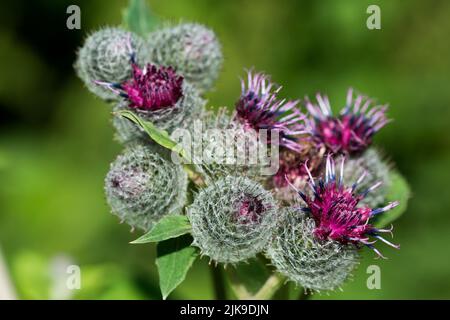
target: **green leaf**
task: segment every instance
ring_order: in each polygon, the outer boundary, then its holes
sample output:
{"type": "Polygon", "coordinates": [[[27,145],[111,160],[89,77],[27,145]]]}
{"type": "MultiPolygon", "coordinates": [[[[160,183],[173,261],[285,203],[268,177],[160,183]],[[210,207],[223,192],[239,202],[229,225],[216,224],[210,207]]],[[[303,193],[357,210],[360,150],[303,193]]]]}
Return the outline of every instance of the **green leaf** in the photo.
{"type": "Polygon", "coordinates": [[[147,233],[136,240],[135,240],[130,243],[134,244],[138,244],[163,241],[169,239],[174,238],[187,233],[191,232],[191,226],[186,216],[182,215],[170,215],[163,218],[147,233]]]}
{"type": "Polygon", "coordinates": [[[239,264],[232,268],[228,270],[231,287],[236,295],[240,299],[248,299],[254,296],[264,285],[270,276],[271,274],[262,260],[258,258],[253,260],[248,263],[243,263],[239,264]]]}
{"type": "Polygon", "coordinates": [[[185,170],[188,174],[191,180],[200,186],[204,184],[201,174],[197,172],[197,168],[192,163],[189,156],[183,148],[179,144],[172,140],[167,131],[158,128],[150,122],[142,119],[130,110],[121,110],[114,113],[118,116],[121,116],[133,122],[137,125],[141,127],[150,137],[153,140],[160,145],[172,151],[177,153],[181,158],[185,160],[183,166],[185,170]]]}
{"type": "Polygon", "coordinates": [[[159,272],[160,288],[164,301],[170,293],[181,283],[183,282],[188,271],[197,257],[199,253],[197,248],[191,246],[192,238],[190,235],[184,235],[180,237],[166,240],[157,244],[157,255],[156,264],[159,272]]]}
{"type": "Polygon", "coordinates": [[[127,110],[122,110],[115,112],[119,115],[133,122],[142,128],[155,142],[164,147],[170,150],[178,153],[183,158],[188,160],[185,152],[180,145],[171,139],[167,131],[159,129],[150,122],[142,119],[131,111],[127,110]]]}
{"type": "Polygon", "coordinates": [[[397,219],[406,211],[409,198],[411,197],[411,192],[410,188],[408,184],[401,174],[396,171],[392,171],[390,174],[391,181],[391,185],[388,191],[387,202],[399,201],[399,205],[393,209],[386,212],[380,215],[375,224],[376,227],[380,228],[385,226],[397,219]]]}
{"type": "Polygon", "coordinates": [[[153,15],[148,6],[145,0],[130,0],[127,8],[123,12],[123,25],[131,31],[143,36],[147,35],[150,32],[155,29],[158,23],[158,20],[155,15],[153,15]]]}

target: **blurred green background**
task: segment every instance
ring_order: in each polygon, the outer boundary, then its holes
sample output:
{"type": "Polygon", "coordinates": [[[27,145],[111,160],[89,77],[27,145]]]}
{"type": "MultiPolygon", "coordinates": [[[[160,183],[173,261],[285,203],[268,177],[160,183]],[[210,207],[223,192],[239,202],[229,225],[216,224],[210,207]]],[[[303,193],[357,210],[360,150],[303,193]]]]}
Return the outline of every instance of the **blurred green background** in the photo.
{"type": "MultiPolygon", "coordinates": [[[[389,114],[394,120],[376,137],[376,144],[385,150],[411,184],[413,195],[407,211],[395,224],[395,242],[402,244],[400,252],[384,248],[388,261],[373,260],[374,254],[368,251],[353,280],[344,286],[344,292],[316,295],[312,299],[385,299],[450,298],[450,198],[448,194],[450,155],[450,1],[352,0],[305,1],[233,0],[221,1],[193,0],[148,1],[154,12],[163,19],[203,22],[216,31],[223,45],[225,63],[215,91],[208,95],[210,106],[232,106],[240,91],[238,78],[244,75],[243,69],[253,66],[272,75],[274,80],[284,86],[282,95],[295,98],[320,92],[328,93],[333,104],[339,107],[343,104],[349,86],[390,104],[389,114]],[[372,264],[381,266],[382,290],[368,290],[366,267],[372,264]],[[368,30],[366,9],[372,3],[381,7],[382,30],[368,30]]],[[[120,24],[122,9],[128,1],[25,0],[0,3],[0,246],[18,296],[25,299],[65,297],[58,290],[58,264],[71,263],[81,265],[82,289],[74,293],[74,298],[160,299],[158,280],[154,261],[155,251],[152,245],[131,245],[127,243],[138,236],[109,213],[103,194],[103,178],[121,146],[113,141],[109,107],[89,93],[75,76],[72,66],[77,48],[81,45],[86,34],[101,26],[120,24]],[[66,6],[76,3],[81,7],[82,30],[66,29],[66,6]]],[[[206,258],[196,262],[186,280],[170,298],[212,298],[206,258]]]]}

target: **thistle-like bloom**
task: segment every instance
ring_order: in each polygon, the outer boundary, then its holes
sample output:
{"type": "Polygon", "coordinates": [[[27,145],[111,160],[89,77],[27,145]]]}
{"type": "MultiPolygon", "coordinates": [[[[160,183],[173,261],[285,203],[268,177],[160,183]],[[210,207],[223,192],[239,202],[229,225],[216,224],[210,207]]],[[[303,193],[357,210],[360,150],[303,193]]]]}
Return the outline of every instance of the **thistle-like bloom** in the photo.
{"type": "Polygon", "coordinates": [[[372,101],[361,95],[353,96],[353,89],[348,89],[346,105],[341,111],[339,116],[333,116],[328,97],[317,94],[317,105],[308,100],[306,102],[306,107],[313,118],[309,120],[309,130],[315,142],[321,145],[325,145],[330,152],[337,153],[355,154],[364,151],[372,142],[372,138],[374,134],[387,124],[388,120],[386,116],[387,105],[371,107],[372,101]]]}
{"type": "Polygon", "coordinates": [[[266,75],[259,73],[253,74],[248,71],[248,80],[247,87],[243,79],[241,82],[242,90],[240,99],[236,104],[236,118],[239,122],[243,123],[246,128],[253,129],[257,131],[264,129],[268,130],[269,135],[271,130],[276,130],[279,134],[280,140],[279,145],[295,151],[300,151],[301,147],[298,136],[307,133],[304,124],[305,116],[297,107],[298,101],[293,101],[277,100],[277,94],[281,88],[273,84],[266,75]]]}
{"type": "Polygon", "coordinates": [[[142,110],[153,111],[159,110],[165,108],[174,106],[183,94],[182,89],[183,77],[176,74],[173,68],[148,64],[141,70],[132,57],[132,78],[122,83],[116,83],[96,82],[107,87],[117,94],[125,98],[129,101],[129,107],[142,110]]]}
{"type": "Polygon", "coordinates": [[[359,179],[350,187],[343,185],[344,158],[341,163],[340,178],[336,178],[334,161],[328,156],[326,164],[326,168],[325,179],[315,182],[306,164],[305,168],[310,177],[309,185],[314,193],[311,197],[300,191],[297,192],[305,202],[307,206],[301,209],[305,212],[311,215],[315,222],[316,226],[314,230],[314,234],[317,239],[322,241],[331,240],[339,242],[343,244],[353,244],[357,246],[363,244],[374,250],[380,258],[384,256],[372,245],[379,240],[397,249],[400,247],[391,243],[379,235],[381,233],[390,233],[392,236],[392,229],[377,229],[371,224],[369,220],[378,214],[385,212],[397,206],[398,202],[396,201],[389,204],[384,207],[373,209],[367,206],[363,206],[359,205],[360,201],[369,193],[381,185],[381,183],[377,183],[358,194],[355,191],[357,187],[365,177],[366,173],[363,173],[359,179]],[[376,238],[371,242],[370,237],[376,238]]]}

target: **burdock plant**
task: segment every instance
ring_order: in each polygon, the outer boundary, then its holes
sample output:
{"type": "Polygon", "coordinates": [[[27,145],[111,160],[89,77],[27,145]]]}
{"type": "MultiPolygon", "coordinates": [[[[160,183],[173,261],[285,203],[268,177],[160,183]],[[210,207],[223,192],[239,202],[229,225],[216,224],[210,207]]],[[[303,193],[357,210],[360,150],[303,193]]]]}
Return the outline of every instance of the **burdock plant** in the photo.
{"type": "Polygon", "coordinates": [[[241,84],[241,95],[231,102],[234,110],[221,109],[217,114],[205,108],[204,94],[214,86],[223,61],[220,42],[214,31],[205,26],[194,23],[165,24],[159,25],[142,0],[131,0],[122,26],[103,28],[90,34],[79,50],[75,66],[77,73],[88,89],[111,106],[117,139],[125,149],[111,165],[105,180],[106,199],[114,215],[133,228],[145,232],[132,243],[157,243],[157,264],[162,295],[165,299],[183,280],[197,257],[205,257],[210,263],[218,298],[225,298],[223,288],[225,276],[235,298],[271,299],[289,280],[310,293],[341,288],[357,267],[361,251],[367,248],[383,259],[380,243],[399,249],[386,235],[392,235],[392,222],[405,211],[409,193],[408,186],[391,162],[387,163],[373,144],[375,135],[388,121],[386,106],[379,106],[361,94],[355,96],[352,89],[348,90],[346,102],[339,114],[334,114],[329,99],[319,93],[315,100],[286,100],[279,97],[281,86],[277,85],[265,73],[249,71],[241,84]],[[260,163],[250,164],[246,162],[260,147],[265,155],[276,155],[277,170],[268,174],[260,163]],[[190,144],[175,141],[178,136],[201,139],[192,149],[190,144]],[[197,121],[212,132],[196,132],[197,121]],[[221,135],[228,138],[231,130],[234,134],[227,143],[219,145],[221,135]],[[245,163],[228,161],[230,152],[245,163]],[[215,160],[205,159],[205,153],[191,152],[198,149],[206,151],[215,160]],[[257,139],[242,142],[241,135],[257,139]],[[226,272],[220,271],[219,266],[227,266],[226,272]]]}

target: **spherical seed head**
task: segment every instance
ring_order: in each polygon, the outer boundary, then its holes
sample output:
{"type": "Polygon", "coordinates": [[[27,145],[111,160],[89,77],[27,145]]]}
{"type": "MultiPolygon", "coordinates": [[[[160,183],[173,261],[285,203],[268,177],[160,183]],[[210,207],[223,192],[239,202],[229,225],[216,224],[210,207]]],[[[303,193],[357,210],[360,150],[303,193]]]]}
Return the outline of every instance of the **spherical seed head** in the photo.
{"type": "Polygon", "coordinates": [[[155,146],[135,144],[127,148],[112,164],[105,181],[105,189],[107,201],[114,214],[134,228],[138,228],[146,231],[163,216],[181,212],[186,200],[187,176],[182,167],[172,163],[163,150],[155,146]]]}
{"type": "Polygon", "coordinates": [[[355,247],[344,245],[330,240],[320,241],[314,236],[315,223],[314,220],[303,213],[292,207],[286,207],[280,213],[280,219],[272,240],[267,249],[267,254],[278,271],[283,274],[290,280],[306,288],[316,291],[332,290],[340,287],[359,263],[359,256],[355,247]]]}
{"type": "Polygon", "coordinates": [[[272,131],[277,131],[279,135],[279,145],[288,149],[299,151],[302,149],[299,139],[299,135],[306,133],[304,123],[305,117],[297,107],[298,101],[286,101],[277,99],[277,93],[282,88],[277,86],[270,81],[269,77],[261,73],[256,73],[248,72],[248,76],[247,85],[242,79],[241,83],[242,89],[241,95],[236,104],[236,120],[240,122],[247,128],[258,131],[262,129],[268,130],[268,135],[272,131]]]}
{"type": "Polygon", "coordinates": [[[172,66],[190,82],[197,86],[198,89],[203,92],[211,89],[218,76],[223,60],[220,43],[218,41],[213,31],[199,24],[189,23],[183,23],[178,25],[163,28],[154,32],[149,35],[148,41],[150,49],[150,57],[154,63],[166,66],[172,66]]]}
{"type": "Polygon", "coordinates": [[[130,61],[133,56],[138,65],[143,64],[148,54],[147,47],[144,40],[135,34],[118,28],[105,28],[97,31],[90,35],[85,41],[84,45],[80,48],[75,66],[78,75],[89,90],[101,98],[107,100],[117,100],[119,97],[107,88],[95,84],[95,81],[114,83],[120,83],[128,79],[132,76],[132,66],[130,61]]]}
{"type": "Polygon", "coordinates": [[[192,225],[192,234],[194,238],[194,245],[200,248],[203,254],[208,256],[213,260],[220,263],[234,263],[251,258],[264,249],[270,238],[276,223],[277,210],[275,202],[270,193],[265,190],[261,185],[247,178],[241,177],[228,176],[215,182],[199,192],[191,206],[187,210],[189,219],[192,225]]]}
{"type": "Polygon", "coordinates": [[[348,159],[344,168],[344,181],[349,181],[347,182],[355,181],[365,172],[367,173],[365,177],[355,190],[356,193],[362,193],[369,188],[379,182],[381,182],[380,186],[368,194],[360,202],[361,205],[366,205],[371,208],[375,208],[385,203],[388,190],[391,184],[390,179],[390,164],[383,160],[383,157],[377,149],[372,147],[365,151],[362,155],[348,159]]]}
{"type": "Polygon", "coordinates": [[[316,224],[314,231],[314,236],[320,241],[335,241],[344,245],[351,244],[356,246],[365,245],[373,249],[380,257],[384,256],[372,245],[379,240],[397,249],[400,247],[389,242],[379,235],[384,232],[392,234],[392,229],[386,230],[376,228],[371,224],[369,220],[376,215],[387,211],[398,205],[398,202],[391,203],[384,207],[374,209],[360,203],[363,198],[368,194],[380,186],[379,182],[360,193],[356,193],[357,186],[365,178],[365,173],[351,186],[346,186],[343,181],[344,167],[344,160],[342,160],[340,174],[339,178],[336,177],[334,160],[328,155],[326,166],[325,178],[315,182],[306,166],[310,179],[310,186],[313,192],[313,197],[298,190],[299,195],[307,205],[301,209],[308,213],[314,220],[316,224]],[[370,238],[375,238],[375,241],[370,241],[370,238]]]}
{"type": "MultiPolygon", "coordinates": [[[[119,102],[114,109],[115,111],[124,110],[131,110],[144,120],[152,122],[157,127],[172,133],[176,128],[186,129],[191,128],[195,120],[199,118],[204,111],[204,107],[206,103],[196,88],[187,82],[183,82],[182,87],[183,96],[181,96],[173,106],[163,107],[156,110],[151,110],[135,108],[130,106],[130,102],[126,99],[119,102]]],[[[139,127],[125,118],[116,116],[112,119],[116,132],[115,138],[122,143],[127,143],[139,140],[149,140],[148,134],[139,127]]]]}
{"type": "Polygon", "coordinates": [[[309,122],[309,130],[312,135],[314,141],[319,145],[323,145],[327,147],[328,151],[333,153],[356,154],[363,152],[371,145],[373,136],[378,131],[388,122],[386,115],[387,106],[377,106],[371,107],[371,100],[367,99],[361,95],[353,96],[353,90],[349,89],[347,96],[347,102],[345,107],[341,112],[339,116],[333,116],[329,100],[326,96],[317,95],[317,105],[308,100],[306,102],[306,106],[312,117],[309,122]]]}

